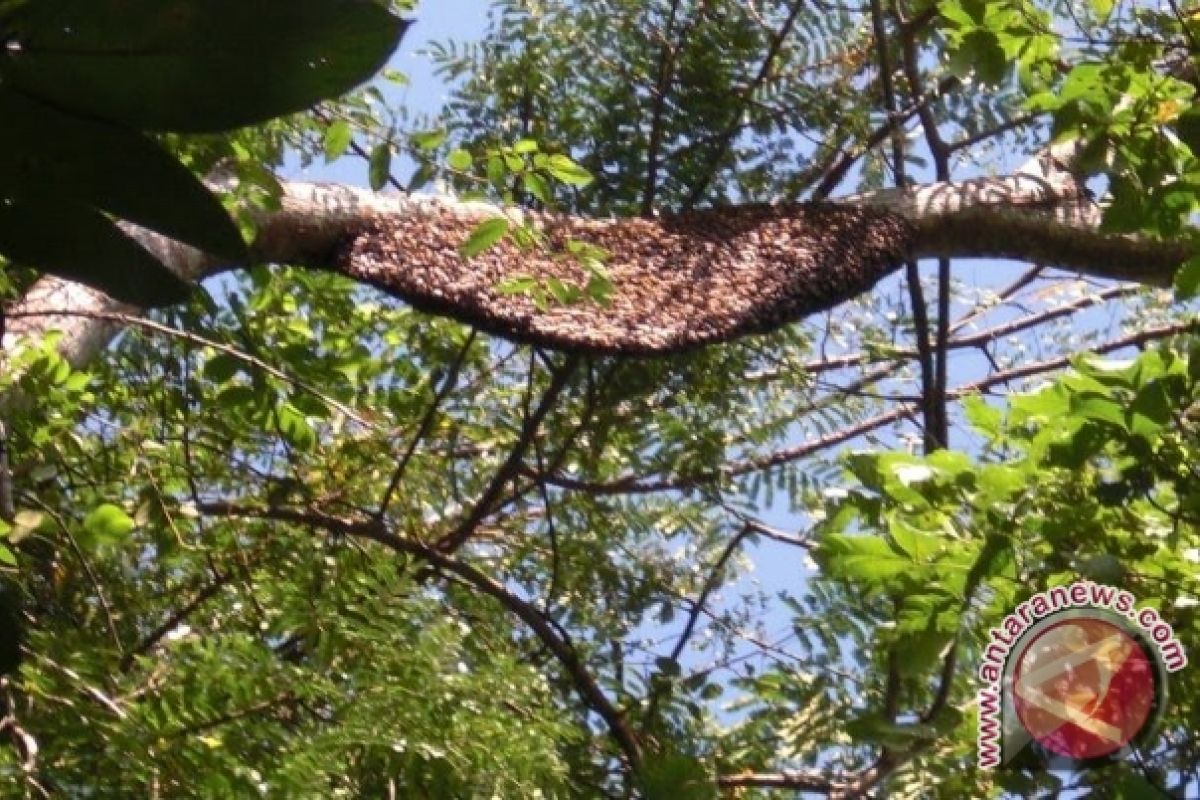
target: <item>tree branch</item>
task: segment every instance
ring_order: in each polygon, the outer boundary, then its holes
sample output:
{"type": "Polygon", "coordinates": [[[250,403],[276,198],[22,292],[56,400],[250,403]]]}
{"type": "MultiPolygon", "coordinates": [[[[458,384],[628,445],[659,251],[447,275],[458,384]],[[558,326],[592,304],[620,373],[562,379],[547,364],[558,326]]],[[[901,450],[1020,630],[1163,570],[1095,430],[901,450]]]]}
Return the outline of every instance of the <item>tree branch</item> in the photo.
{"type": "Polygon", "coordinates": [[[563,364],[553,371],[551,382],[544,392],[537,407],[526,419],[519,436],[505,461],[493,476],[491,481],[462,522],[437,542],[437,550],[448,553],[454,552],[466,542],[484,518],[492,511],[492,507],[508,482],[512,481],[519,473],[524,457],[531,447],[542,422],[554,407],[580,362],[580,357],[570,356],[563,364]]]}
{"type": "Polygon", "coordinates": [[[565,669],[584,702],[603,719],[610,735],[619,747],[630,767],[636,771],[641,761],[641,744],[621,712],[606,695],[572,646],[536,606],[514,595],[502,584],[472,566],[449,555],[438,548],[393,534],[380,520],[339,517],[315,510],[279,507],[269,508],[222,502],[198,503],[197,510],[204,515],[279,521],[309,526],[329,533],[373,541],[393,551],[416,557],[442,573],[455,576],[498,602],[528,626],[565,669]]]}
{"type": "Polygon", "coordinates": [[[719,776],[718,786],[724,789],[747,789],[751,788],[772,789],[813,792],[834,796],[840,788],[840,784],[819,771],[813,770],[786,770],[776,773],[744,773],[719,776]]]}
{"type": "MultiPolygon", "coordinates": [[[[728,464],[720,469],[655,479],[633,474],[603,482],[572,478],[560,475],[543,476],[548,483],[566,489],[584,492],[595,496],[644,494],[692,489],[787,464],[825,450],[914,415],[918,409],[912,405],[903,405],[826,435],[782,450],[728,464]]],[[[1062,356],[1001,371],[974,382],[960,386],[948,392],[948,398],[953,399],[988,390],[1000,385],[1069,367],[1072,356],[1062,356]]],[[[1152,328],[1122,337],[1088,350],[1101,355],[1194,331],[1200,330],[1200,320],[1186,322],[1152,328]]]]}
{"type": "MultiPolygon", "coordinates": [[[[1083,197],[1069,174],[1021,172],[1010,176],[878,191],[844,198],[834,204],[718,209],[662,219],[588,220],[505,211],[491,204],[424,197],[394,197],[344,186],[286,183],[280,211],[262,213],[252,263],[287,263],[337,271],[380,288],[423,309],[479,325],[503,336],[556,348],[598,352],[654,354],[719,342],[778,327],[867,291],[908,257],[981,257],[1010,258],[1081,271],[1097,277],[1168,286],[1176,268],[1194,254],[1191,244],[1099,233],[1099,208],[1083,197]],[[530,299],[496,291],[497,283],[522,273],[561,275],[578,285],[583,267],[553,253],[529,253],[506,243],[466,263],[456,251],[478,222],[504,214],[545,228],[551,240],[578,239],[612,245],[608,265],[615,296],[609,306],[586,301],[537,307],[530,299]],[[361,244],[357,256],[347,254],[347,241],[361,244]]],[[[78,284],[47,278],[38,282],[13,308],[6,339],[61,330],[60,351],[75,365],[86,363],[120,328],[109,315],[136,311],[78,284]],[[47,315],[50,310],[90,313],[94,318],[47,315]]],[[[133,235],[187,281],[195,281],[228,266],[160,236],[137,229],[133,235]]]]}

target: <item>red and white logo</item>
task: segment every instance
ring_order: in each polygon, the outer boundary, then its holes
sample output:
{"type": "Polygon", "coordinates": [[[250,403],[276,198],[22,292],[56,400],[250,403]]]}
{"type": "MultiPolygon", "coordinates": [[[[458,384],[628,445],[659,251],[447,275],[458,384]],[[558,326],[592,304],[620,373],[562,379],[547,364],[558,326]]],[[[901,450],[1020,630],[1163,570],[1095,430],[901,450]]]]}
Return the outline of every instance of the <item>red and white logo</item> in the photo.
{"type": "Polygon", "coordinates": [[[1149,741],[1166,702],[1166,676],[1187,666],[1187,658],[1171,627],[1154,606],[1139,607],[1131,593],[1110,586],[1084,581],[1039,592],[1022,602],[995,627],[989,629],[979,668],[978,742],[980,766],[989,769],[1034,757],[1048,766],[1062,761],[1091,762],[1124,757],[1149,741]]]}
{"type": "Polygon", "coordinates": [[[1133,741],[1151,721],[1159,691],[1155,667],[1141,640],[1117,623],[1101,618],[1077,618],[1058,621],[1035,633],[1017,654],[1013,675],[1013,704],[1020,722],[1030,736],[1052,752],[1078,760],[1089,760],[1113,754],[1133,741]]]}

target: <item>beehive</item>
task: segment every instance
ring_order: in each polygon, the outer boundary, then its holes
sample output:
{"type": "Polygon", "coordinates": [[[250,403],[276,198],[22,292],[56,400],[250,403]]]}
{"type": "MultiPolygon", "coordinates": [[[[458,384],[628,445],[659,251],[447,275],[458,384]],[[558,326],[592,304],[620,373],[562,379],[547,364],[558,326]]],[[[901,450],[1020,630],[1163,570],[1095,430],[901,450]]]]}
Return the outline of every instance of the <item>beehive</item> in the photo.
{"type": "Polygon", "coordinates": [[[481,218],[460,214],[450,205],[429,204],[401,218],[376,218],[355,231],[339,250],[337,269],[432,313],[450,316],[506,338],[562,350],[607,354],[654,355],[671,353],[772,330],[834,306],[865,291],[908,258],[913,232],[904,219],[879,211],[832,204],[753,205],[722,208],[644,219],[594,220],[525,213],[524,220],[544,234],[541,245],[524,249],[508,239],[468,260],[459,251],[481,218]],[[584,265],[565,252],[569,240],[584,242],[609,252],[604,267],[614,288],[609,301],[535,302],[533,295],[503,291],[512,279],[528,277],[538,284],[553,278],[582,288],[590,277],[584,265]]]}

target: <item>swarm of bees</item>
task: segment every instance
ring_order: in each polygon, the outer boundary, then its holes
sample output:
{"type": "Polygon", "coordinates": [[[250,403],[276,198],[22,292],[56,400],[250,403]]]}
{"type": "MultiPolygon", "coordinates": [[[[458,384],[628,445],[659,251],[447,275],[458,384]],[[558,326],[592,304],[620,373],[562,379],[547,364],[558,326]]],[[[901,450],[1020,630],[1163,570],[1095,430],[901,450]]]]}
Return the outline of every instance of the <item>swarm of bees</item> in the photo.
{"type": "Polygon", "coordinates": [[[477,212],[463,213],[448,204],[429,203],[402,217],[379,217],[362,226],[340,247],[336,269],[428,312],[453,317],[508,339],[565,351],[646,356],[673,353],[772,330],[834,306],[864,292],[908,258],[914,234],[908,222],[887,212],[832,204],[751,205],[712,209],[652,218],[593,220],[526,212],[521,224],[536,236],[509,236],[472,257],[464,257],[462,247],[482,221],[477,212]],[[607,290],[601,298],[586,291],[600,270],[607,290]],[[599,268],[575,256],[581,252],[604,254],[599,268]]]}

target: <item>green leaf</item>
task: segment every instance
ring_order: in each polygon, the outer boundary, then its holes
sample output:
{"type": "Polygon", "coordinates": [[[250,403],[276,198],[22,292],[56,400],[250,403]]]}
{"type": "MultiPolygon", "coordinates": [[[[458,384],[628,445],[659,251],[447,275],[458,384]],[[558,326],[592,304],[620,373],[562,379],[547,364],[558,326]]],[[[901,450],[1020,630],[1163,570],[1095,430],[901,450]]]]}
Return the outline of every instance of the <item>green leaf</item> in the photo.
{"type": "Polygon", "coordinates": [[[603,269],[592,266],[589,270],[589,279],[584,290],[590,300],[598,304],[606,307],[611,304],[615,287],[611,279],[603,269]]]}
{"type": "Polygon", "coordinates": [[[966,418],[972,427],[994,441],[1000,434],[1003,417],[1002,412],[978,395],[969,395],[963,399],[963,410],[966,418]]]}
{"type": "Polygon", "coordinates": [[[1003,81],[1009,66],[1009,62],[995,34],[986,30],[975,30],[965,36],[958,47],[951,56],[949,66],[952,73],[964,77],[974,73],[982,83],[995,85],[1003,81]]]}
{"type": "Polygon", "coordinates": [[[466,242],[460,248],[461,255],[465,258],[471,258],[483,252],[501,241],[509,231],[509,221],[503,217],[496,217],[483,221],[477,225],[466,242]]]}
{"type": "Polygon", "coordinates": [[[0,66],[0,82],[21,92],[45,100],[68,112],[112,121],[143,129],[206,132],[227,130],[305,109],[321,100],[340,95],[377,73],[395,49],[409,24],[369,0],[254,0],[38,0],[19,6],[4,19],[8,49],[0,66]]]}
{"type": "Polygon", "coordinates": [[[894,722],[879,714],[869,713],[846,722],[846,732],[854,739],[860,741],[870,741],[895,747],[901,747],[923,741],[929,741],[937,738],[938,734],[936,727],[930,724],[908,724],[894,722]]]}
{"type": "Polygon", "coordinates": [[[1019,424],[1029,419],[1044,420],[1051,420],[1060,418],[1071,411],[1069,401],[1064,392],[1059,387],[1051,387],[1040,391],[1012,396],[1009,401],[1014,423],[1019,424]]]}
{"type": "Polygon", "coordinates": [[[676,678],[681,675],[681,666],[679,662],[674,659],[665,657],[660,657],[655,659],[655,665],[658,672],[667,677],[676,678]]]}
{"type": "Polygon", "coordinates": [[[508,174],[504,159],[498,156],[490,156],[487,160],[486,169],[486,173],[488,180],[494,188],[502,191],[505,187],[505,182],[508,174]]]}
{"type": "Polygon", "coordinates": [[[1027,488],[1030,482],[1030,477],[1026,471],[1013,466],[998,464],[989,464],[982,467],[978,473],[978,482],[980,493],[978,505],[982,508],[988,508],[998,501],[1005,500],[1027,488]]]}
{"type": "Polygon", "coordinates": [[[523,187],[534,197],[545,205],[550,205],[552,202],[552,191],[549,183],[542,175],[532,172],[522,175],[523,187]]]}
{"type": "Polygon", "coordinates": [[[717,788],[710,779],[703,764],[695,757],[672,750],[647,753],[637,775],[641,795],[648,800],[714,800],[717,796],[717,788]]]}
{"type": "Polygon", "coordinates": [[[89,536],[93,544],[113,544],[119,542],[135,528],[135,522],[120,507],[110,504],[102,504],[92,511],[83,521],[83,529],[89,536]]]}
{"type": "Polygon", "coordinates": [[[1117,556],[1110,553],[1096,553],[1083,560],[1078,567],[1080,575],[1088,579],[1102,584],[1120,586],[1125,579],[1126,567],[1117,556]]]}
{"type": "Polygon", "coordinates": [[[567,283],[556,277],[550,277],[546,283],[546,287],[556,302],[562,305],[569,305],[578,302],[582,297],[582,293],[579,288],[571,284],[567,283]]]}
{"type": "Polygon", "coordinates": [[[539,285],[537,279],[531,276],[521,275],[506,279],[497,284],[495,288],[498,293],[506,295],[527,295],[539,285]]]}
{"type": "Polygon", "coordinates": [[[1078,102],[1097,107],[1107,105],[1107,99],[1110,88],[1105,65],[1098,63],[1081,63],[1073,66],[1062,86],[1059,95],[1060,103],[1078,102]]]}
{"type": "Polygon", "coordinates": [[[448,133],[445,129],[412,133],[411,138],[414,145],[418,148],[425,151],[430,152],[437,149],[447,139],[448,133]]]}
{"type": "Polygon", "coordinates": [[[315,432],[304,414],[291,403],[285,403],[279,407],[277,414],[280,432],[288,443],[299,450],[310,451],[316,446],[317,440],[315,432]]]}
{"type": "Polygon", "coordinates": [[[1150,781],[1146,776],[1136,771],[1126,770],[1110,783],[1110,797],[1114,800],[1140,800],[1165,796],[1164,790],[1150,781]]]}
{"type": "Polygon", "coordinates": [[[447,163],[450,168],[462,172],[470,170],[473,164],[473,159],[470,153],[462,148],[451,151],[447,157],[447,163]]]}
{"type": "Polygon", "coordinates": [[[910,572],[914,566],[910,559],[896,552],[886,540],[878,536],[834,534],[823,537],[819,551],[830,574],[838,577],[875,583],[910,572]]]}
{"type": "Polygon", "coordinates": [[[942,659],[947,647],[954,639],[954,633],[930,628],[923,630],[907,633],[896,643],[897,667],[900,675],[911,678],[919,678],[941,663],[942,659]]]}
{"type": "Polygon", "coordinates": [[[888,513],[888,531],[896,548],[909,557],[915,565],[927,563],[941,550],[942,541],[940,537],[921,530],[908,522],[899,513],[888,513]]]}
{"type": "Polygon", "coordinates": [[[380,191],[385,187],[390,179],[392,152],[390,143],[384,142],[375,146],[372,150],[369,157],[368,172],[369,185],[373,191],[380,191]]]}
{"type": "Polygon", "coordinates": [[[244,413],[251,409],[256,405],[258,398],[257,392],[249,386],[240,386],[236,385],[227,387],[218,393],[215,399],[215,403],[222,408],[235,412],[244,413]]]}
{"type": "Polygon", "coordinates": [[[1129,407],[1129,428],[1133,433],[1144,436],[1152,436],[1172,422],[1172,403],[1163,380],[1156,380],[1145,385],[1138,391],[1129,407]]]}
{"type": "Polygon", "coordinates": [[[432,181],[436,174],[436,168],[431,164],[427,163],[423,163],[416,170],[406,186],[406,190],[410,192],[416,191],[422,188],[432,181]]]}
{"type": "Polygon", "coordinates": [[[1098,22],[1103,23],[1107,21],[1112,12],[1114,5],[1114,0],[1089,0],[1089,3],[1098,22]]]}
{"type": "Polygon", "coordinates": [[[94,208],[63,198],[22,196],[0,206],[0,252],[15,261],[100,289],[116,299],[142,307],[162,306],[180,301],[187,297],[190,287],[179,279],[149,253],[118,229],[114,223],[94,208]]]}
{"type": "Polygon", "coordinates": [[[327,163],[336,160],[345,154],[352,141],[352,129],[348,121],[339,119],[330,124],[325,132],[323,144],[324,155],[327,163]]]}
{"type": "Polygon", "coordinates": [[[1190,259],[1183,264],[1176,273],[1174,279],[1175,296],[1178,301],[1182,302],[1193,298],[1200,294],[1200,255],[1190,259]]]}
{"type": "Polygon", "coordinates": [[[189,171],[159,145],[141,133],[108,123],[73,116],[0,86],[0,184],[0,190],[61,197],[89,205],[236,263],[247,254],[240,232],[218,199],[189,171]]]}
{"type": "Polygon", "coordinates": [[[0,543],[0,565],[16,567],[18,564],[15,554],[13,552],[7,545],[0,543]]]}
{"type": "Polygon", "coordinates": [[[581,187],[591,183],[594,179],[589,172],[565,155],[552,155],[545,160],[544,167],[549,174],[560,182],[581,187]]]}
{"type": "Polygon", "coordinates": [[[222,384],[228,382],[233,376],[237,374],[241,366],[240,360],[228,353],[220,353],[207,361],[203,368],[203,374],[206,379],[215,383],[222,384]]]}
{"type": "Polygon", "coordinates": [[[1126,428],[1126,419],[1124,406],[1108,396],[1089,393],[1078,395],[1072,398],[1072,409],[1074,413],[1086,419],[1108,422],[1113,424],[1122,429],[1126,428]]]}

